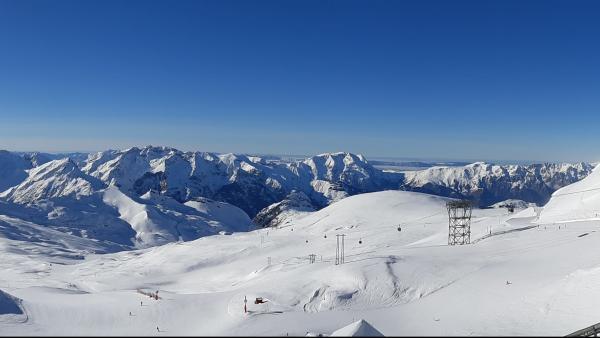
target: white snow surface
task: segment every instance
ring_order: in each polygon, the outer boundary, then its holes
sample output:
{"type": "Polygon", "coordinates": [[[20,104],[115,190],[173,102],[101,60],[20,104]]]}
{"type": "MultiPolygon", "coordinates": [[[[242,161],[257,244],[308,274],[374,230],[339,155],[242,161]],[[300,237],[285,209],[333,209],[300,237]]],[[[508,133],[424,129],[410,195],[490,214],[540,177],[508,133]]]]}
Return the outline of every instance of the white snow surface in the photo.
{"type": "MultiPolygon", "coordinates": [[[[447,246],[448,225],[445,204],[447,199],[413,192],[385,191],[348,197],[318,211],[294,219],[285,227],[202,237],[190,242],[173,242],[160,246],[108,254],[91,254],[84,249],[92,240],[52,231],[42,237],[54,237],[52,241],[34,240],[36,225],[5,216],[0,224],[0,290],[19,301],[25,315],[0,314],[0,332],[5,335],[302,335],[309,333],[328,335],[362,318],[384,335],[565,335],[599,321],[600,283],[600,221],[589,220],[567,225],[532,223],[530,214],[509,214],[505,209],[475,209],[472,221],[472,245],[447,246]],[[345,264],[334,265],[337,234],[345,234],[345,264]],[[138,293],[138,289],[147,293],[159,290],[159,301],[138,293]],[[316,254],[316,263],[309,263],[308,254],[316,254]],[[255,304],[256,297],[262,297],[265,303],[255,304]],[[244,314],[244,296],[249,300],[244,314]]],[[[149,210],[140,205],[157,198],[151,194],[133,202],[108,189],[104,195],[124,219],[132,222],[149,210]]],[[[193,206],[206,212],[213,207],[193,206]]]]}
{"type": "Polygon", "coordinates": [[[330,335],[333,337],[381,337],[383,336],[380,332],[367,322],[362,319],[358,321],[335,331],[330,335]]]}
{"type": "Polygon", "coordinates": [[[567,186],[556,191],[550,200],[545,206],[540,216],[540,222],[544,223],[561,222],[572,222],[594,220],[600,220],[600,166],[597,166],[591,174],[582,180],[573,184],[567,186]]]}

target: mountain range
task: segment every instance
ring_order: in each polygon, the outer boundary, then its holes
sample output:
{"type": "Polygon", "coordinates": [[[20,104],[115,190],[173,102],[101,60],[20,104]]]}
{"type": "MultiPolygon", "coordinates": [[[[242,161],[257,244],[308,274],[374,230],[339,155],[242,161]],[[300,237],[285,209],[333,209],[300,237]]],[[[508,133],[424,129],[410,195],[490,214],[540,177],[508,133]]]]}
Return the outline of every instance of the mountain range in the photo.
{"type": "Polygon", "coordinates": [[[584,178],[592,171],[593,165],[588,163],[566,164],[500,165],[477,163],[456,167],[434,167],[423,170],[399,172],[376,169],[363,155],[342,152],[322,154],[291,162],[271,161],[257,156],[203,152],[184,152],[173,148],[148,146],[141,148],[134,147],[124,150],[108,150],[83,156],[79,153],[61,155],[38,153],[16,153],[0,150],[0,214],[30,222],[78,236],[102,242],[106,251],[152,246],[174,241],[189,240],[212,234],[249,230],[257,226],[277,226],[289,213],[317,210],[351,195],[386,190],[404,190],[475,200],[480,207],[511,199],[540,204],[546,203],[554,191],[584,178]]]}

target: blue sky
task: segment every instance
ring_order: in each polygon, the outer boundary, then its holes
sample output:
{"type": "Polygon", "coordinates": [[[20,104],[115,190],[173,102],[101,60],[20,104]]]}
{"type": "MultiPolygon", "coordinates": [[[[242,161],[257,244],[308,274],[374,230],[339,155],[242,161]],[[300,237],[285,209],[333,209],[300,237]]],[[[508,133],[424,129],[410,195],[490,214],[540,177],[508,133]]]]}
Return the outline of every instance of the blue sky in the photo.
{"type": "Polygon", "coordinates": [[[598,136],[600,128],[600,1],[178,1],[0,1],[0,149],[53,151],[98,150],[148,144],[173,146],[184,150],[292,154],[314,154],[329,151],[349,151],[375,156],[487,160],[600,160],[598,136]]]}

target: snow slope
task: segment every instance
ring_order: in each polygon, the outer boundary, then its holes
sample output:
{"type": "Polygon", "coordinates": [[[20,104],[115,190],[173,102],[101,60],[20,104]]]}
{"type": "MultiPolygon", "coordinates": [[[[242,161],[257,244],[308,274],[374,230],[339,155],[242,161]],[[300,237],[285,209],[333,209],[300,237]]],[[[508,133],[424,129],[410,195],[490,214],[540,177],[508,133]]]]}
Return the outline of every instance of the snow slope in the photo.
{"type": "MultiPolygon", "coordinates": [[[[281,335],[330,334],[362,318],[384,335],[563,335],[597,322],[600,314],[594,305],[600,300],[600,292],[596,286],[600,279],[599,223],[583,222],[558,229],[558,225],[531,223],[528,215],[510,214],[504,209],[475,209],[472,224],[472,245],[447,247],[447,222],[444,198],[404,191],[385,191],[348,197],[323,209],[298,218],[278,228],[203,237],[196,240],[109,254],[82,253],[84,260],[52,254],[53,248],[26,255],[7,249],[15,239],[0,236],[1,261],[0,288],[21,300],[29,319],[26,324],[0,319],[0,330],[3,334],[174,335],[281,335]],[[345,234],[345,264],[335,265],[336,234],[345,234]],[[159,301],[137,293],[138,289],[147,292],[159,291],[159,301]],[[244,296],[248,299],[248,313],[243,312],[244,296]],[[316,263],[309,263],[308,254],[316,254],[316,263]],[[254,304],[255,297],[262,297],[267,303],[254,304]]],[[[77,253],[77,247],[66,249],[77,253]]]]}
{"type": "Polygon", "coordinates": [[[540,216],[540,222],[544,223],[582,221],[589,220],[600,220],[600,167],[596,167],[592,173],[584,179],[580,181],[560,189],[553,194],[551,199],[544,208],[540,216]]]}
{"type": "Polygon", "coordinates": [[[73,196],[77,198],[90,195],[95,191],[104,188],[104,184],[100,181],[83,173],[71,159],[64,159],[51,161],[30,170],[26,179],[19,184],[0,194],[0,198],[4,198],[9,201],[21,204],[34,203],[38,201],[61,197],[73,196]]]}

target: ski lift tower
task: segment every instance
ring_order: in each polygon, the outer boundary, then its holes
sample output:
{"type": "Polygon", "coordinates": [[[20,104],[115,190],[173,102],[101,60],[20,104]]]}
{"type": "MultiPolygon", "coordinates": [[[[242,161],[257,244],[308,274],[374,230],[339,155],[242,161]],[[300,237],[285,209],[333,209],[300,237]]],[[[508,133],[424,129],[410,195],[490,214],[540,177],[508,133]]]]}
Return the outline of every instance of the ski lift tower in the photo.
{"type": "Polygon", "coordinates": [[[449,221],[449,226],[448,245],[462,245],[470,243],[470,225],[473,205],[471,201],[465,200],[455,200],[447,202],[446,206],[448,211],[449,221]]]}

